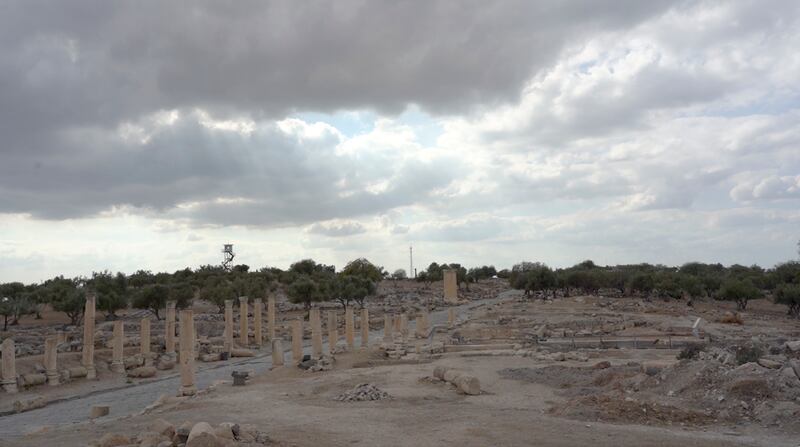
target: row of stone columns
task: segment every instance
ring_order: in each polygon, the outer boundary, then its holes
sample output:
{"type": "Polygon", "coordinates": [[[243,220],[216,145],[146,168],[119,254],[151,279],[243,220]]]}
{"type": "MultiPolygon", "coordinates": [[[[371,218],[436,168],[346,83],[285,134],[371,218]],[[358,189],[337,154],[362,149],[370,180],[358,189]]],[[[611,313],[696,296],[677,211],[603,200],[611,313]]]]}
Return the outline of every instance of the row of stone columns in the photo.
{"type": "MultiPolygon", "coordinates": [[[[312,308],[309,313],[309,323],[311,327],[312,343],[312,357],[319,358],[323,353],[323,345],[320,310],[316,308],[312,308]]],[[[303,360],[303,319],[299,318],[290,322],[292,345],[292,361],[297,363],[303,360]]],[[[345,338],[349,350],[355,350],[355,329],[354,312],[352,308],[348,307],[345,312],[345,338]]],[[[328,347],[329,353],[334,354],[338,339],[337,316],[335,311],[328,311],[328,347]]],[[[361,312],[360,324],[361,328],[361,347],[369,347],[369,313],[365,307],[361,312]]],[[[275,357],[275,348],[273,344],[273,360],[275,357]]]]}
{"type": "MultiPolygon", "coordinates": [[[[240,326],[239,345],[244,348],[249,347],[249,318],[248,297],[239,297],[240,313],[240,326]]],[[[233,300],[226,300],[224,318],[225,322],[224,337],[224,351],[231,352],[234,347],[233,326],[234,328],[233,313],[233,300]]],[[[254,345],[260,349],[263,345],[262,299],[253,299],[253,313],[254,345]]],[[[275,298],[269,297],[267,304],[267,336],[269,340],[274,340],[275,336],[275,326],[276,314],[275,298]]]]}

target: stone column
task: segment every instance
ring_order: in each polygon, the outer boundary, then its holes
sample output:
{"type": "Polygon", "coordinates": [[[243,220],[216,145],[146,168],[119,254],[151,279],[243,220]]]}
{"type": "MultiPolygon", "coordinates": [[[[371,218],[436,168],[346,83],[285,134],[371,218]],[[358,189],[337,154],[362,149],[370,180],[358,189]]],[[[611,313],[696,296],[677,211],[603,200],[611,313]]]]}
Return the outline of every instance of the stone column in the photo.
{"type": "Polygon", "coordinates": [[[254,343],[259,349],[263,346],[262,323],[262,300],[259,298],[253,300],[254,338],[254,343]]]}
{"type": "Polygon", "coordinates": [[[248,337],[248,297],[239,297],[240,309],[240,343],[243,348],[247,348],[249,344],[248,337]]]}
{"type": "Polygon", "coordinates": [[[176,308],[176,301],[168,301],[166,306],[165,337],[165,353],[174,359],[175,353],[175,330],[176,308]]]}
{"type": "Polygon", "coordinates": [[[361,347],[364,348],[368,347],[369,343],[369,318],[368,309],[365,307],[361,309],[361,318],[360,322],[361,326],[361,347]]]}
{"type": "Polygon", "coordinates": [[[309,317],[312,335],[312,354],[313,358],[318,358],[322,356],[323,345],[322,344],[322,336],[321,321],[320,310],[317,308],[311,308],[309,317]]]}
{"type": "Polygon", "coordinates": [[[273,366],[280,366],[284,365],[284,352],[282,346],[282,340],[278,338],[274,338],[271,340],[272,352],[272,362],[273,366]]]}
{"type": "Polygon", "coordinates": [[[84,316],[84,329],[83,338],[82,365],[87,371],[86,379],[96,379],[96,372],[94,360],[94,343],[95,321],[95,312],[96,296],[94,292],[87,292],[86,297],[84,316]]]}
{"type": "Polygon", "coordinates": [[[179,335],[180,339],[179,344],[180,351],[179,358],[181,385],[179,396],[188,396],[196,394],[195,377],[195,355],[194,351],[195,339],[193,319],[193,312],[190,310],[182,310],[180,313],[180,320],[179,335]]]}
{"type": "Polygon", "coordinates": [[[15,360],[15,346],[14,341],[10,338],[6,338],[0,346],[0,349],[2,353],[2,366],[0,370],[0,374],[2,377],[2,385],[4,390],[8,393],[17,393],[17,378],[15,360]]]}
{"type": "Polygon", "coordinates": [[[397,333],[401,332],[401,316],[399,315],[395,315],[394,318],[394,332],[398,332],[397,333]]]}
{"type": "Polygon", "coordinates": [[[448,309],[448,325],[450,328],[454,327],[455,323],[455,309],[451,307],[451,308],[448,309]]]}
{"type": "Polygon", "coordinates": [[[267,322],[268,336],[269,340],[273,340],[275,338],[276,322],[276,303],[274,297],[269,297],[267,307],[267,322]]]}
{"type": "Polygon", "coordinates": [[[224,351],[229,353],[233,350],[233,300],[225,300],[224,305],[225,303],[224,324],[225,322],[224,331],[224,351]]]}
{"type": "MultiPolygon", "coordinates": [[[[112,362],[110,366],[110,371],[125,374],[124,359],[124,322],[120,320],[114,321],[113,334],[113,347],[112,362]]],[[[174,340],[173,342],[173,352],[174,350],[174,340]]]]}
{"type": "Polygon", "coordinates": [[[303,320],[299,318],[291,322],[292,344],[292,360],[294,364],[298,364],[302,361],[303,357],[303,320]]]}
{"type": "Polygon", "coordinates": [[[57,354],[58,340],[57,336],[50,336],[45,339],[44,361],[44,365],[46,372],[47,381],[49,385],[54,386],[59,385],[59,375],[57,367],[57,354]]]}
{"type": "Polygon", "coordinates": [[[423,338],[427,336],[428,328],[428,320],[427,311],[423,310],[417,318],[416,331],[419,337],[423,338]]]}
{"type": "Polygon", "coordinates": [[[403,313],[400,317],[400,332],[405,340],[408,336],[408,318],[407,314],[403,313]]]}
{"type": "Polygon", "coordinates": [[[337,320],[336,311],[330,310],[328,313],[328,333],[329,353],[334,355],[338,339],[338,335],[337,320]]]}
{"type": "Polygon", "coordinates": [[[388,313],[384,313],[384,336],[383,338],[384,342],[392,342],[392,316],[388,313]]]}
{"type": "Polygon", "coordinates": [[[354,335],[354,316],[352,307],[348,306],[345,313],[345,323],[346,339],[347,345],[349,350],[354,350],[355,346],[354,335]]]}
{"type": "Polygon", "coordinates": [[[457,271],[450,269],[446,269],[448,270],[443,270],[444,294],[444,300],[447,302],[458,302],[458,294],[457,271]]]}
{"type": "Polygon", "coordinates": [[[142,318],[140,325],[140,352],[142,356],[145,360],[145,365],[149,366],[152,362],[150,356],[150,344],[151,340],[150,333],[150,318],[142,318]]]}

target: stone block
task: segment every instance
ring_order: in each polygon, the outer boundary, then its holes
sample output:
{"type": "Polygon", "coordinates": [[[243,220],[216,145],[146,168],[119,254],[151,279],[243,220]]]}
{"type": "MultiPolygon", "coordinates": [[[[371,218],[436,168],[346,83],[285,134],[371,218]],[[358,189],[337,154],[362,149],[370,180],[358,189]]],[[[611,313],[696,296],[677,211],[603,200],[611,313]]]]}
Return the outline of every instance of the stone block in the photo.
{"type": "Polygon", "coordinates": [[[145,378],[154,377],[157,371],[155,367],[151,366],[143,366],[134,369],[128,372],[128,377],[139,378],[145,378]]]}
{"type": "Polygon", "coordinates": [[[98,405],[96,406],[92,406],[90,410],[90,419],[94,419],[108,415],[110,412],[110,407],[105,405],[98,405]]]}

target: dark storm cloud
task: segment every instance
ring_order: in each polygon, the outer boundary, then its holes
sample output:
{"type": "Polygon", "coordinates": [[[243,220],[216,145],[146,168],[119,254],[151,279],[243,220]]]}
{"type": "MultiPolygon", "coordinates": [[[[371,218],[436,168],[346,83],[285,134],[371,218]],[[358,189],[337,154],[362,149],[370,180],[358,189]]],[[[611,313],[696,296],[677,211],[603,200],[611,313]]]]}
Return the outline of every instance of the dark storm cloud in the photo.
{"type": "Polygon", "coordinates": [[[273,129],[245,139],[229,132],[215,132],[184,118],[176,126],[159,130],[145,145],[119,137],[125,123],[137,123],[159,111],[204,109],[217,117],[281,118],[294,111],[328,111],[365,108],[394,113],[413,103],[433,113],[462,113],[472,107],[516,99],[525,80],[555,59],[565,45],[599,31],[629,27],[665,9],[667,2],[614,1],[570,2],[405,2],[383,1],[287,2],[117,2],[95,1],[49,2],[27,0],[0,4],[0,122],[0,212],[20,212],[53,219],[91,215],[119,205],[184,214],[212,223],[260,225],[296,223],[384,210],[425,197],[424,188],[442,187],[449,181],[447,169],[432,162],[375,168],[391,181],[381,194],[360,190],[340,191],[331,185],[350,176],[361,179],[363,166],[353,167],[347,158],[333,155],[334,140],[322,141],[320,150],[290,140],[273,129]],[[193,209],[174,210],[176,203],[199,202],[193,209]],[[216,202],[221,197],[247,200],[216,202]]]}

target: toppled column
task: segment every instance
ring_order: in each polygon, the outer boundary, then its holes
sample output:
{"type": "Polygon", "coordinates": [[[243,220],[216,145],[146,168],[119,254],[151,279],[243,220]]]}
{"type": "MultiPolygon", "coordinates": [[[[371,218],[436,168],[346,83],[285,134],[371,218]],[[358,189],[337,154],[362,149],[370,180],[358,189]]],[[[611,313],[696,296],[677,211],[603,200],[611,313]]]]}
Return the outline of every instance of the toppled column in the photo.
{"type": "Polygon", "coordinates": [[[455,309],[451,307],[451,308],[448,309],[448,327],[453,328],[455,325],[455,309]]]}
{"type": "Polygon", "coordinates": [[[276,305],[274,297],[269,297],[267,305],[267,320],[268,338],[271,342],[275,338],[276,320],[276,305]]]}
{"type": "Polygon", "coordinates": [[[240,309],[240,345],[244,348],[248,348],[248,299],[245,295],[244,297],[239,297],[240,309]]]}
{"type": "Polygon", "coordinates": [[[44,365],[46,373],[47,383],[52,386],[56,386],[60,383],[58,370],[57,367],[57,353],[58,340],[57,336],[50,336],[45,339],[44,360],[44,365]]]}
{"type": "Polygon", "coordinates": [[[179,396],[190,396],[196,394],[195,377],[195,355],[194,351],[195,339],[193,319],[193,312],[190,310],[182,310],[180,313],[180,328],[179,326],[180,336],[179,346],[180,352],[179,357],[181,384],[179,396]]]}
{"type": "Polygon", "coordinates": [[[94,360],[94,344],[95,322],[95,314],[96,296],[94,292],[87,292],[84,313],[84,325],[82,359],[82,365],[87,371],[86,379],[96,379],[96,370],[94,360]]]}
{"type": "Polygon", "coordinates": [[[261,348],[263,344],[262,327],[262,301],[259,297],[253,300],[254,338],[254,344],[258,347],[256,348],[261,348]]]}
{"type": "Polygon", "coordinates": [[[460,393],[471,395],[477,395],[481,393],[480,382],[476,377],[468,375],[454,369],[441,366],[434,367],[433,376],[436,378],[450,383],[456,387],[460,393]]]}
{"type": "Polygon", "coordinates": [[[320,358],[322,355],[323,346],[322,345],[322,335],[320,311],[318,308],[311,308],[309,318],[311,327],[312,343],[312,354],[313,358],[320,358]]]}
{"type": "Polygon", "coordinates": [[[291,321],[292,345],[292,360],[294,364],[298,364],[302,362],[303,356],[303,320],[299,318],[291,321]]]}
{"type": "MultiPolygon", "coordinates": [[[[114,321],[113,334],[113,346],[112,361],[110,365],[110,371],[125,374],[124,357],[124,322],[120,320],[114,321]]],[[[173,352],[174,350],[174,341],[173,343],[173,352]]]]}
{"type": "Polygon", "coordinates": [[[368,347],[369,343],[369,318],[368,309],[365,307],[361,309],[361,317],[360,321],[361,329],[361,347],[364,348],[368,347]]]}
{"type": "Polygon", "coordinates": [[[346,339],[347,345],[349,350],[354,350],[355,346],[354,335],[354,316],[352,307],[347,306],[345,313],[345,323],[346,339]]]}
{"type": "Polygon", "coordinates": [[[384,331],[383,342],[392,342],[392,319],[390,313],[384,313],[384,331]]]}
{"type": "Polygon", "coordinates": [[[273,366],[280,366],[284,365],[284,352],[282,346],[282,340],[279,338],[273,338],[271,342],[272,352],[272,362],[273,366]]]}
{"type": "Polygon", "coordinates": [[[150,333],[150,318],[142,318],[140,325],[140,352],[145,362],[145,366],[149,366],[152,362],[150,356],[150,344],[151,340],[150,333]]]}
{"type": "Polygon", "coordinates": [[[451,269],[443,270],[444,292],[444,300],[447,302],[458,302],[458,291],[457,274],[456,270],[451,269]]]}
{"type": "Polygon", "coordinates": [[[167,301],[166,305],[165,338],[165,353],[174,359],[175,353],[175,330],[176,308],[176,301],[167,301]]]}
{"type": "Polygon", "coordinates": [[[338,335],[337,320],[336,311],[330,310],[328,313],[328,335],[329,353],[334,355],[338,339],[338,335]]]}
{"type": "Polygon", "coordinates": [[[2,351],[2,366],[0,370],[0,375],[2,378],[2,385],[4,390],[8,393],[17,393],[17,378],[15,360],[15,342],[10,338],[6,338],[0,346],[0,350],[2,351]]]}
{"type": "Polygon", "coordinates": [[[233,349],[233,300],[225,300],[224,305],[225,303],[224,324],[225,322],[224,331],[224,351],[230,353],[233,349]]]}

